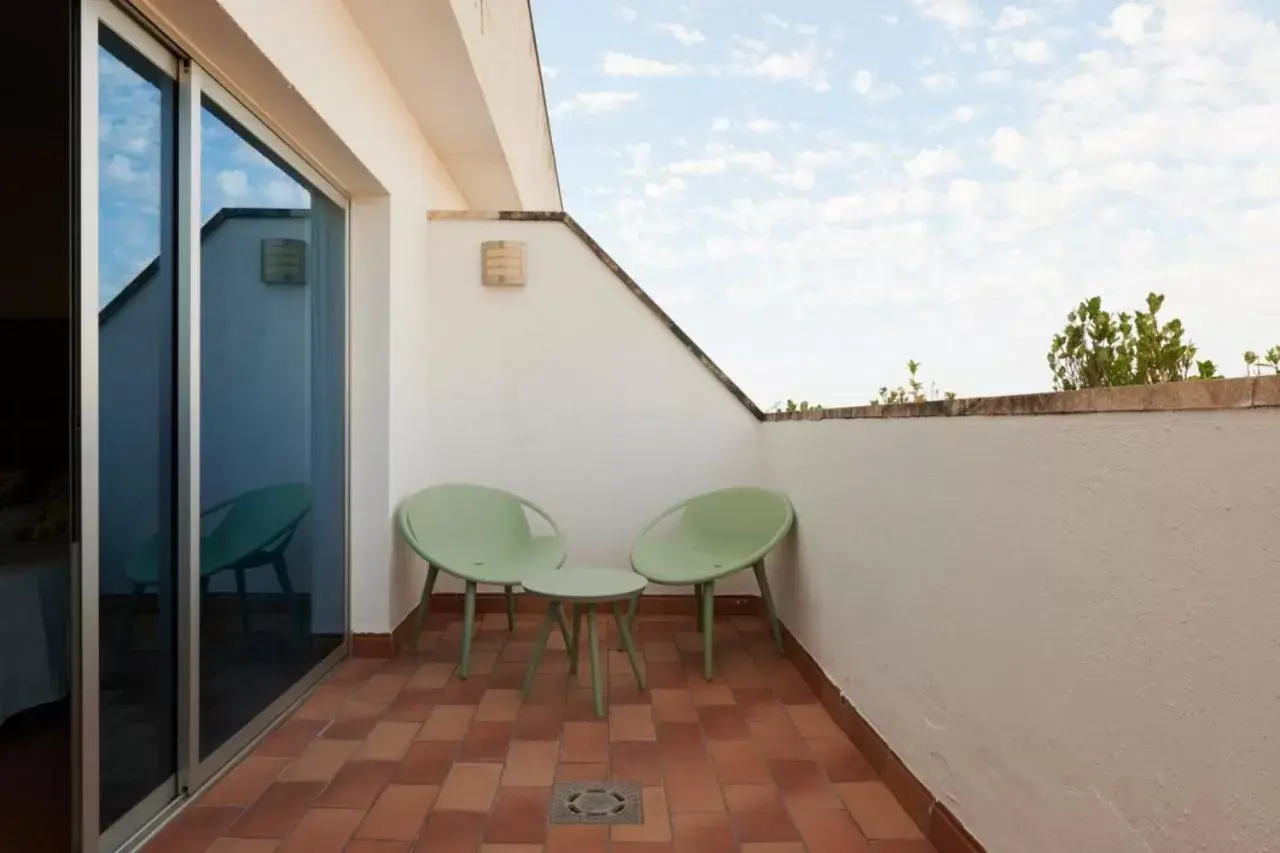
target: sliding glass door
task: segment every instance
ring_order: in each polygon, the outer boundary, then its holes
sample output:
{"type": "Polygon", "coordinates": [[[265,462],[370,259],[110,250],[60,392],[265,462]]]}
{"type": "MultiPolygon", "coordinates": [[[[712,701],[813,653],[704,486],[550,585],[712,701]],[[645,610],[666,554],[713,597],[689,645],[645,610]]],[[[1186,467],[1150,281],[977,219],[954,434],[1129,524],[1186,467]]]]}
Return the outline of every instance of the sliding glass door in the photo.
{"type": "Polygon", "coordinates": [[[79,321],[81,553],[79,666],[82,836],[85,850],[115,851],[218,773],[342,655],[347,645],[346,450],[346,203],[344,197],[175,46],[105,0],[84,0],[81,22],[81,252],[79,321]]]}
{"type": "Polygon", "coordinates": [[[96,293],[97,333],[96,357],[98,454],[99,760],[99,815],[103,827],[124,821],[134,829],[176,796],[177,663],[176,422],[176,231],[177,61],[171,55],[152,49],[133,28],[113,29],[102,22],[97,29],[98,99],[98,248],[96,293]]]}
{"type": "Polygon", "coordinates": [[[201,260],[199,453],[202,549],[200,674],[200,755],[203,760],[216,752],[343,642],[345,619],[344,499],[345,213],[337,200],[269,144],[254,118],[214,85],[206,84],[200,113],[202,242],[201,260]]]}

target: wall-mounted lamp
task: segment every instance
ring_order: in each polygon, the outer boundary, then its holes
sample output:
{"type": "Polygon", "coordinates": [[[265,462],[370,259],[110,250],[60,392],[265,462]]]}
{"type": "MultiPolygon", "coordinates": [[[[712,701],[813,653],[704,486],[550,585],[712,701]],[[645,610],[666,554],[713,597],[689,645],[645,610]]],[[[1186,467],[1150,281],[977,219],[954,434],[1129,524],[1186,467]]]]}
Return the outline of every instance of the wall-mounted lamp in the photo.
{"type": "Polygon", "coordinates": [[[286,284],[291,285],[307,284],[307,245],[304,240],[293,238],[263,238],[261,244],[260,277],[263,282],[270,285],[286,284]]]}
{"type": "Polygon", "coordinates": [[[526,246],[524,242],[516,241],[490,241],[482,243],[482,284],[486,286],[524,286],[526,282],[525,262],[526,256],[526,246]]]}

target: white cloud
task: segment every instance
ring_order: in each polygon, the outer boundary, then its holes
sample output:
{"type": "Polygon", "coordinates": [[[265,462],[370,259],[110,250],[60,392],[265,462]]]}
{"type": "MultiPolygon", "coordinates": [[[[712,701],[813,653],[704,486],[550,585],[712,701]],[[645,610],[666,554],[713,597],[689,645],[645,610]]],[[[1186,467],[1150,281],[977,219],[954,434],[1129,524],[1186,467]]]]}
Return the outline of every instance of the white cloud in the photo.
{"type": "Polygon", "coordinates": [[[746,49],[733,52],[735,61],[730,70],[739,76],[755,76],[780,81],[797,81],[817,92],[828,92],[831,87],[817,45],[813,44],[787,52],[769,52],[763,42],[749,39],[738,39],[739,43],[746,49]]]}
{"type": "Polygon", "coordinates": [[[645,184],[645,196],[656,199],[667,199],[679,196],[683,191],[685,187],[684,181],[678,177],[670,177],[660,182],[649,182],[645,184]]]}
{"type": "Polygon", "coordinates": [[[1029,26],[1038,20],[1036,13],[1029,9],[1010,6],[1006,6],[1002,10],[1000,15],[993,27],[997,31],[1005,31],[1029,26]]]}
{"type": "Polygon", "coordinates": [[[578,93],[569,99],[560,101],[552,110],[553,115],[562,115],[574,112],[596,114],[616,111],[638,99],[639,93],[632,91],[594,91],[578,93]]]}
{"type": "Polygon", "coordinates": [[[977,7],[968,0],[914,0],[915,4],[925,18],[938,21],[953,29],[958,29],[971,26],[977,23],[980,17],[977,7]]]}
{"type": "Polygon", "coordinates": [[[976,108],[970,105],[961,105],[954,110],[952,115],[955,120],[960,123],[969,123],[976,115],[976,108]]]}
{"type": "Polygon", "coordinates": [[[248,176],[244,170],[225,170],[218,173],[216,177],[216,183],[224,199],[231,201],[241,199],[248,195],[248,176]]]}
{"type": "Polygon", "coordinates": [[[852,84],[854,91],[870,100],[879,101],[892,99],[901,93],[901,89],[898,85],[880,82],[874,73],[866,69],[859,69],[854,76],[852,84]]]}
{"type": "Polygon", "coordinates": [[[114,154],[108,161],[103,170],[104,178],[116,185],[126,185],[134,183],[142,177],[142,173],[135,169],[131,159],[120,154],[114,154]]]}
{"type": "Polygon", "coordinates": [[[790,22],[770,13],[766,13],[762,17],[763,22],[767,24],[789,32],[794,32],[800,35],[807,36],[812,36],[818,34],[819,28],[815,25],[804,23],[790,22]]]}
{"type": "Polygon", "coordinates": [[[561,75],[558,69],[543,65],[541,68],[542,75],[547,80],[552,80],[556,79],[561,75]]]}
{"type": "Polygon", "coordinates": [[[722,157],[705,159],[689,159],[673,162],[668,167],[668,171],[675,175],[710,175],[723,174],[727,169],[729,163],[722,157]]]}
{"type": "Polygon", "coordinates": [[[772,133],[779,129],[780,126],[778,122],[768,119],[755,119],[748,121],[745,125],[746,129],[755,133],[772,133]]]}
{"type": "Polygon", "coordinates": [[[630,23],[636,21],[638,17],[638,13],[634,8],[624,5],[616,5],[613,10],[613,15],[624,22],[630,23]]]}
{"type": "Polygon", "coordinates": [[[732,121],[726,118],[720,117],[712,120],[711,128],[713,132],[727,132],[732,126],[732,121]]]}
{"type": "Polygon", "coordinates": [[[623,77],[655,77],[688,75],[693,69],[684,63],[670,63],[611,51],[605,53],[599,66],[602,73],[608,76],[623,77]]]}
{"type": "Polygon", "coordinates": [[[948,203],[952,209],[963,212],[973,210],[982,196],[982,186],[976,180],[958,178],[950,181],[947,196],[948,203]]]}
{"type": "Polygon", "coordinates": [[[1127,45],[1136,45],[1143,39],[1146,27],[1153,17],[1154,9],[1151,5],[1131,2],[1126,2],[1115,8],[1109,16],[1110,26],[1103,31],[1104,36],[1117,39],[1127,45]]]}
{"type": "Polygon", "coordinates": [[[961,166],[960,158],[953,150],[944,148],[923,149],[914,157],[904,163],[903,167],[908,177],[914,180],[922,180],[959,170],[961,166]]]}
{"type": "Polygon", "coordinates": [[[699,30],[680,23],[667,22],[659,24],[658,29],[684,45],[691,45],[705,42],[705,37],[699,30]]]}
{"type": "Polygon", "coordinates": [[[1017,129],[1007,126],[1002,126],[993,135],[991,139],[992,159],[996,163],[1007,168],[1018,168],[1025,153],[1026,147],[1026,139],[1017,129]]]}
{"type": "Polygon", "coordinates": [[[957,84],[956,79],[951,75],[944,73],[934,73],[924,76],[921,80],[921,85],[926,89],[932,92],[944,92],[954,88],[957,84]]]}
{"type": "Polygon", "coordinates": [[[1052,61],[1054,57],[1052,49],[1046,41],[1039,39],[1016,41],[1011,44],[1012,53],[1017,59],[1030,64],[1044,64],[1052,61]]]}

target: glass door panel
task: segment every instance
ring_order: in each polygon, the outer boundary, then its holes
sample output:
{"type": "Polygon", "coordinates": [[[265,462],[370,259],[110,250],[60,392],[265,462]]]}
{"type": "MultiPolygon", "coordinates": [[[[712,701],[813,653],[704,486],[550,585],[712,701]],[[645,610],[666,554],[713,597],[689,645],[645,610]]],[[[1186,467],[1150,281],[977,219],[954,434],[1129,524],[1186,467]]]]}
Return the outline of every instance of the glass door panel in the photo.
{"type": "Polygon", "coordinates": [[[104,25],[98,31],[97,71],[98,181],[98,249],[97,294],[98,320],[96,355],[98,390],[98,533],[100,825],[104,830],[120,821],[135,830],[176,795],[177,729],[176,675],[178,640],[177,615],[175,441],[176,272],[175,244],[176,86],[172,68],[161,69],[118,33],[104,25]]]}
{"type": "Polygon", "coordinates": [[[227,743],[344,642],[346,618],[344,510],[345,266],[345,211],[246,127],[238,105],[224,97],[203,99],[201,134],[200,438],[201,544],[200,753],[202,760],[227,743]]]}

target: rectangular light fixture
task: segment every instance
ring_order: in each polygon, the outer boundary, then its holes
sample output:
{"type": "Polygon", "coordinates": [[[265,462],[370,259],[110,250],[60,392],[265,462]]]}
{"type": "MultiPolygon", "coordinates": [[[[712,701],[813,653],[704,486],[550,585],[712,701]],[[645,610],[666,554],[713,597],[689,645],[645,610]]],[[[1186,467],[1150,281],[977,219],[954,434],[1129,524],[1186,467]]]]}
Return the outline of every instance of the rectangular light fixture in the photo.
{"type": "Polygon", "coordinates": [[[306,258],[307,245],[305,240],[293,238],[262,238],[261,243],[261,278],[264,283],[271,285],[285,284],[298,285],[306,284],[307,280],[306,258]]]}
{"type": "Polygon", "coordinates": [[[487,286],[524,286],[526,282],[526,246],[524,242],[516,241],[487,241],[482,244],[482,285],[487,286]]]}

